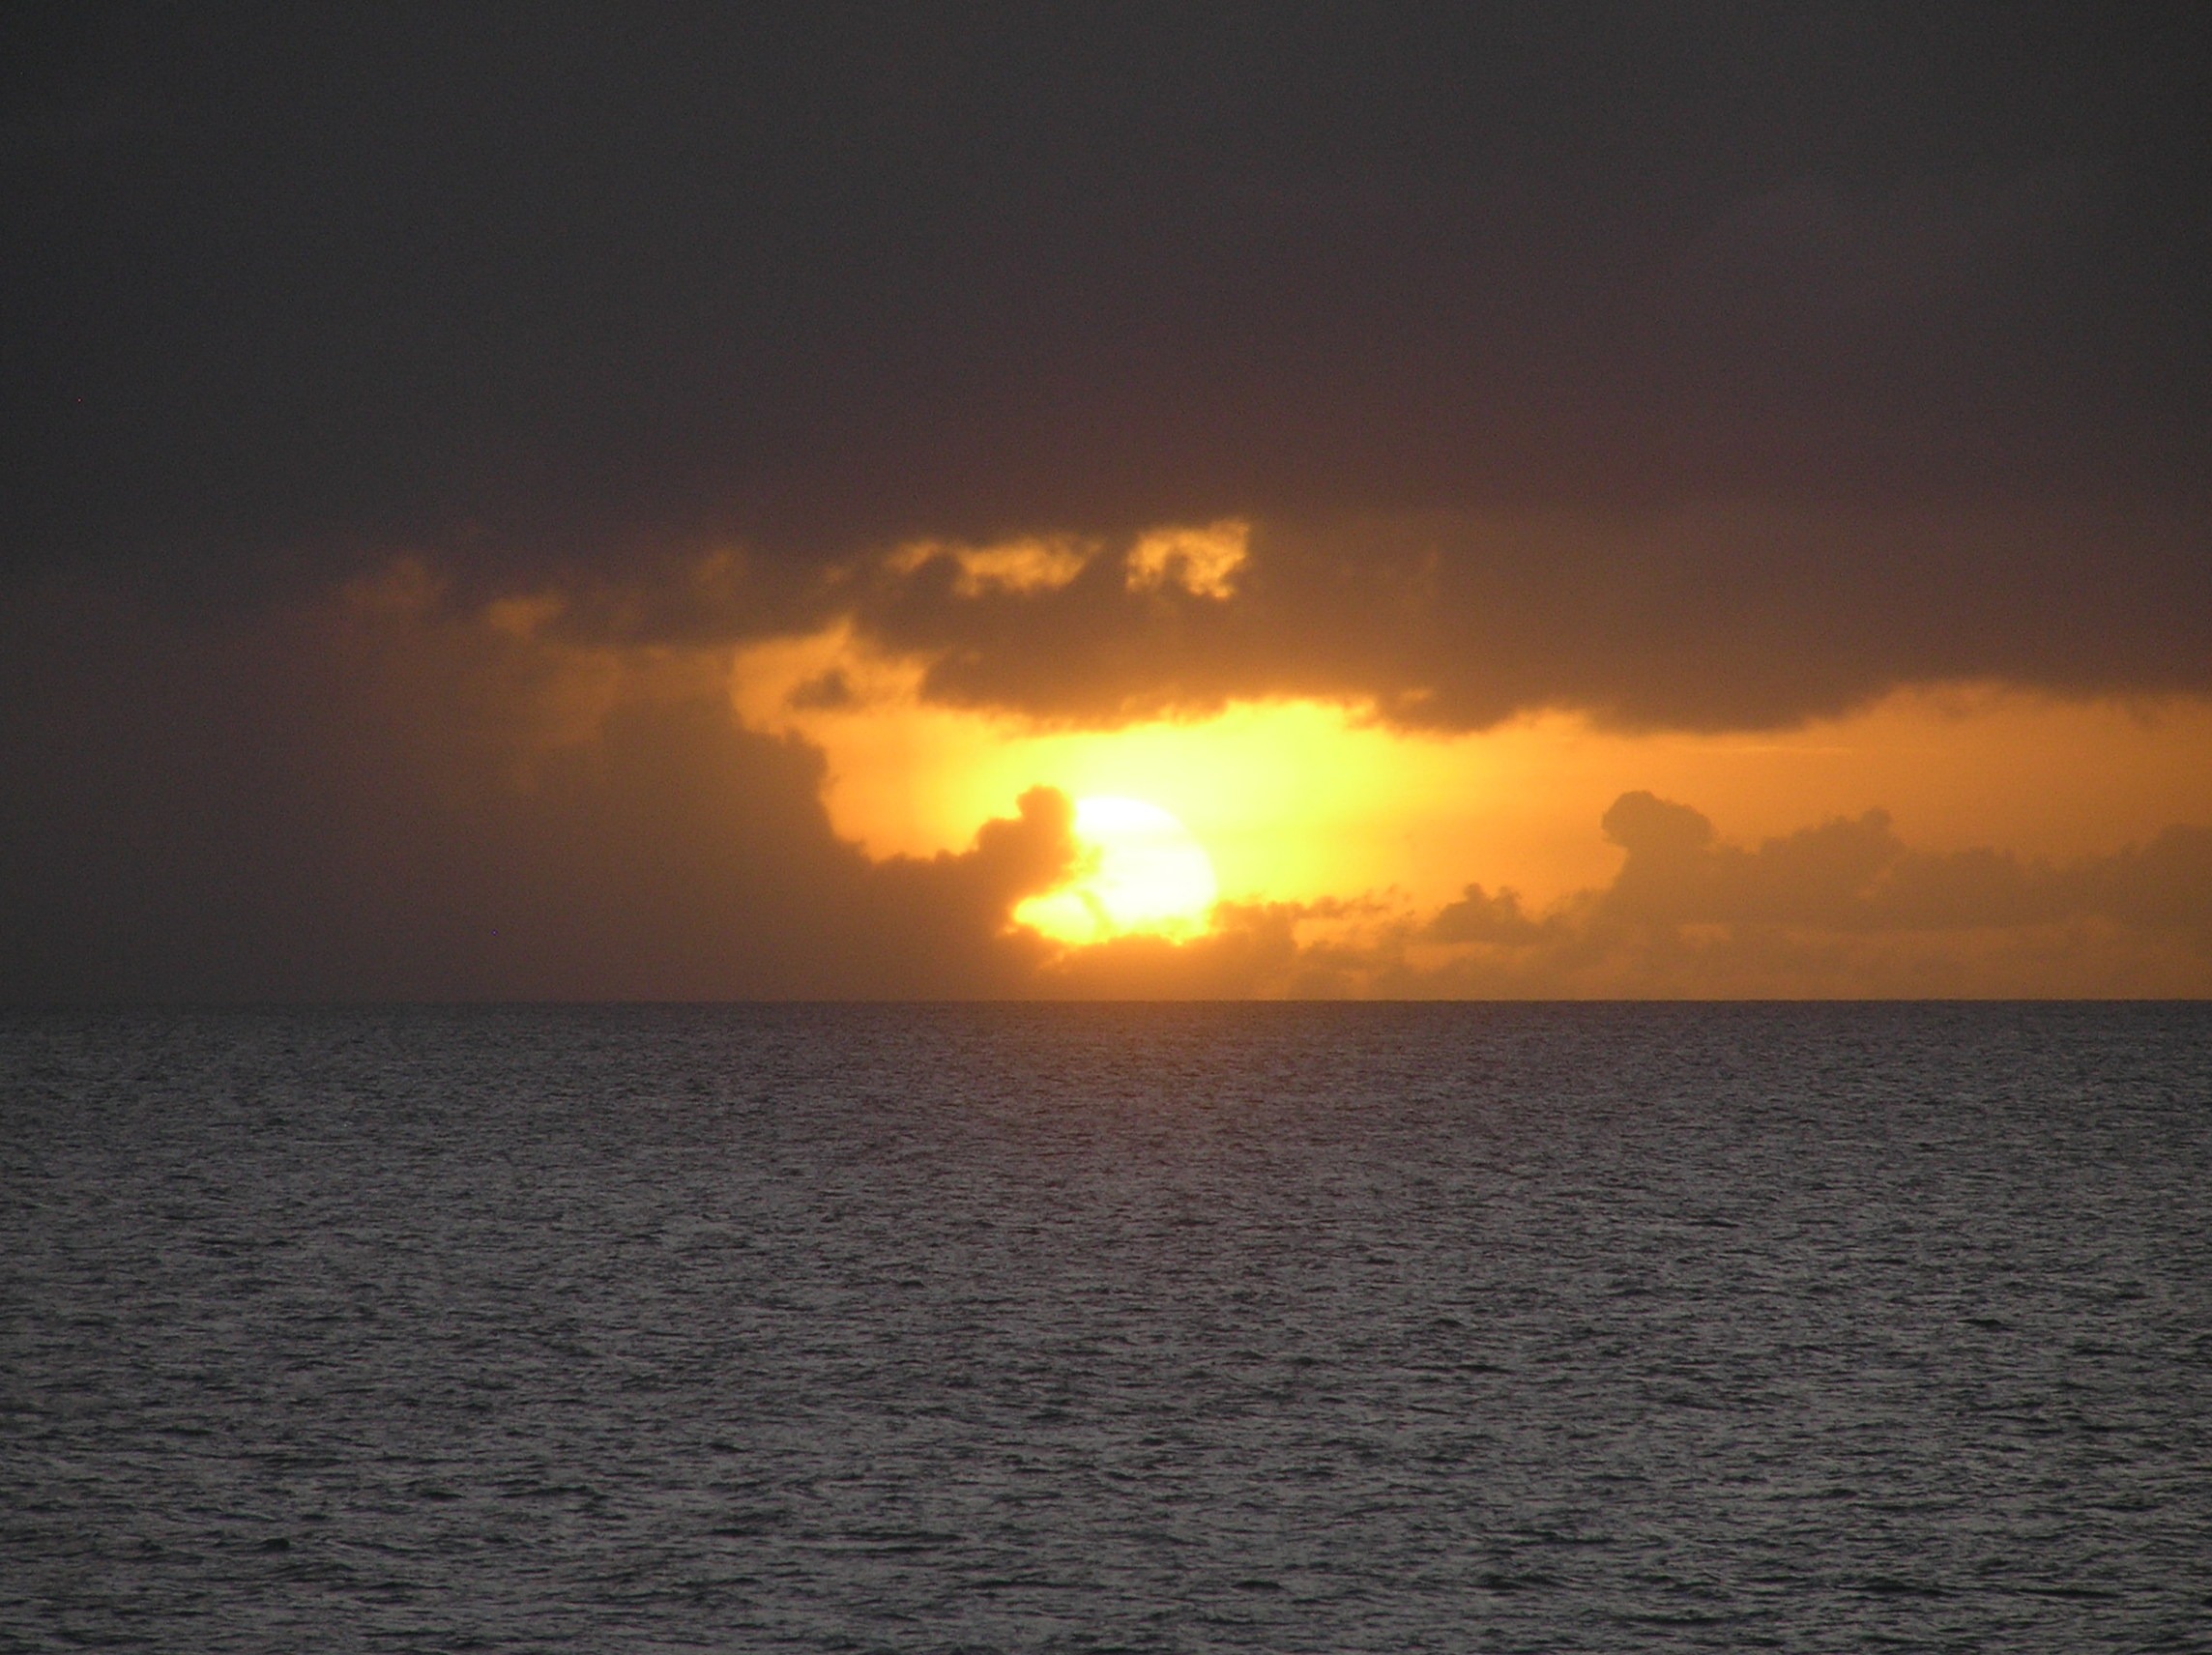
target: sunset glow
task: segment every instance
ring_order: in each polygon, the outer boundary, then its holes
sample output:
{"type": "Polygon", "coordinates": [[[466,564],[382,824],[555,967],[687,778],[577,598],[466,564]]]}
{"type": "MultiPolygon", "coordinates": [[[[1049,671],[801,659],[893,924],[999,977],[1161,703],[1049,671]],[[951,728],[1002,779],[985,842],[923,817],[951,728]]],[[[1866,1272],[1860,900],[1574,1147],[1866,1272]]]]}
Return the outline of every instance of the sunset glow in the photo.
{"type": "Polygon", "coordinates": [[[1076,800],[1072,831],[1083,855],[1076,877],[1062,887],[1030,898],[1014,910],[1013,920],[1067,944],[1085,944],[1134,931],[1173,937],[1188,936],[1203,928],[1218,894],[1213,867],[1206,852],[1181,822],[1158,806],[1126,797],[1093,796],[1076,800]]]}
{"type": "Polygon", "coordinates": [[[2212,995],[2212,352],[2202,298],[2199,8],[1826,21],[1799,7],[1750,23],[1534,7],[1526,30],[1470,12],[1377,30],[1350,14],[1134,14],[750,33],[747,7],[605,33],[589,12],[446,52],[387,18],[339,31],[169,15],[117,32],[85,8],[43,7],[8,54],[23,129],[0,159],[30,259],[9,269],[11,491],[0,521],[0,999],[110,1000],[2138,997],[2212,995]]]}
{"type": "Polygon", "coordinates": [[[498,1641],[515,1648],[1627,1648],[1656,1641],[2124,1651],[2175,1645],[2212,1604],[2201,1290],[2212,1271],[2212,5],[187,6],[6,7],[0,288],[0,1254],[11,1259],[9,1411],[26,1421],[0,1645],[498,1641]]]}
{"type": "MultiPolygon", "coordinates": [[[[736,658],[732,701],[748,726],[801,736],[827,754],[826,800],[834,828],[879,857],[953,851],[1027,787],[1043,783],[1079,799],[1109,796],[1154,800],[1203,843],[1225,899],[1309,903],[1382,893],[1414,910],[1448,903],[1470,878],[1513,888],[1538,906],[1610,880],[1621,857],[1597,826],[1620,792],[1640,788],[1700,803],[1732,838],[1752,840],[1881,805],[1916,844],[1953,851],[1995,843],[2028,856],[2062,859],[2114,851],[2172,821],[2212,818],[2212,706],[2199,699],[2071,701],[1977,684],[1899,691],[1856,711],[1786,730],[1733,733],[1610,731],[1569,711],[1530,713],[1487,731],[1455,734],[1396,731],[1361,709],[1308,700],[1234,704],[1209,716],[1133,721],[1110,730],[1064,729],[930,703],[920,694],[921,665],[874,656],[843,631],[754,647],[736,658]],[[826,707],[802,691],[832,673],[849,694],[826,707]]],[[[1065,924],[1042,927],[1066,941],[1088,935],[1069,909],[1065,924]]]]}

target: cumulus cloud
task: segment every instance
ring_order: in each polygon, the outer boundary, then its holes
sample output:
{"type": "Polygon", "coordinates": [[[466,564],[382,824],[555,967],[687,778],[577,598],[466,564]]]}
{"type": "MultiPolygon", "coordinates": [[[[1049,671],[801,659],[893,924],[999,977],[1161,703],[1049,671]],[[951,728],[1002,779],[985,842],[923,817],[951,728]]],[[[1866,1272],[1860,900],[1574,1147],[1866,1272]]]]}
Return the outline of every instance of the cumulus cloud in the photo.
{"type": "Polygon", "coordinates": [[[2146,846],[2056,866],[1988,848],[1947,853],[1915,852],[1898,839],[1884,811],[1823,823],[1748,849],[1717,843],[1711,823],[1692,808],[1639,792],[1622,795],[1603,819],[1606,835],[1628,853],[1622,870],[1598,906],[1603,918],[1659,926],[1789,927],[1858,935],[2014,929],[2089,921],[2120,925],[2179,939],[2212,954],[2212,828],[2175,825],[2163,830],[2146,846]]]}
{"type": "Polygon", "coordinates": [[[1442,908],[1429,922],[1421,934],[1429,941],[1441,944],[1477,944],[1525,946],[1559,934],[1564,921],[1557,915],[1540,923],[1525,913],[1519,893],[1509,888],[1489,892],[1479,884],[1470,884],[1458,900],[1442,908]]]}
{"type": "Polygon", "coordinates": [[[1375,952],[1372,980],[1409,992],[1740,995],[2097,994],[2203,994],[2212,984],[2212,827],[2170,826],[2143,846],[2054,865],[1992,848],[1936,853],[1907,847],[1881,809],[1815,825],[1747,847],[1721,842],[1710,820],[1693,807],[1639,791],[1621,795],[1604,815],[1602,830],[1626,856],[1611,885],[1572,895],[1532,918],[1513,892],[1471,886],[1409,939],[1453,949],[1449,959],[1418,965],[1397,938],[1375,952]]]}

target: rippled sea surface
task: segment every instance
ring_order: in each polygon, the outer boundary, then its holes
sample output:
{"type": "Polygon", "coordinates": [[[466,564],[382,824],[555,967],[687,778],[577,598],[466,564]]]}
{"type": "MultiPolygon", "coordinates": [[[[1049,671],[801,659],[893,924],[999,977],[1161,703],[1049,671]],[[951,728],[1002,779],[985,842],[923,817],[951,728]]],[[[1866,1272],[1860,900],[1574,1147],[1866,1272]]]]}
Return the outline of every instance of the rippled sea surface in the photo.
{"type": "Polygon", "coordinates": [[[1403,1007],[1314,1006],[495,1009],[8,1016],[0,1029],[0,1647],[194,1650],[1467,1650],[2212,1649],[2212,1006],[1403,1007]]]}

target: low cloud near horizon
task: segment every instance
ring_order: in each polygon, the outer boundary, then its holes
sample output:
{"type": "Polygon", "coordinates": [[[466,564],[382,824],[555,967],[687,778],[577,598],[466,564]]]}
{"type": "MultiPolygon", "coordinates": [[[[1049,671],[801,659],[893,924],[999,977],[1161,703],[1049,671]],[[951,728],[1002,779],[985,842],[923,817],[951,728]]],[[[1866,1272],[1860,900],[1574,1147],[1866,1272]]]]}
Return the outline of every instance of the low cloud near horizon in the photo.
{"type": "Polygon", "coordinates": [[[1629,791],[1594,825],[1624,856],[1615,879],[1530,912],[1475,867],[1461,900],[1425,915],[1387,895],[1348,890],[1332,903],[1224,905],[1209,935],[1179,944],[1142,936],[1068,950],[1008,922],[1015,905],[1068,874],[1075,856],[1066,798],[1034,788],[958,854],[874,859],[835,834],[823,804],[824,757],[800,740],[747,730],[731,710],[726,654],[661,645],[620,649],[544,634],[512,607],[454,608],[418,567],[322,601],[211,626],[115,602],[18,617],[0,763],[18,781],[0,805],[1,998],[16,1002],[1249,996],[2168,995],[2212,989],[2212,826],[2176,824],[2134,849],[2052,865],[1991,849],[1932,855],[1903,844],[1879,809],[1737,848],[1691,806],[1629,791]]]}

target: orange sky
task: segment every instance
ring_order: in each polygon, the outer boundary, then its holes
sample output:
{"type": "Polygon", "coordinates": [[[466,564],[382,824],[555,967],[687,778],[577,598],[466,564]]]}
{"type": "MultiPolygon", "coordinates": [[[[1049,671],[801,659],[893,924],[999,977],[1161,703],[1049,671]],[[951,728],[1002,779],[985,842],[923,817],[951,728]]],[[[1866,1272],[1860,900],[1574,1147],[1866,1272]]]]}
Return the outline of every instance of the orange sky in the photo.
{"type": "MultiPolygon", "coordinates": [[[[868,642],[853,619],[743,645],[624,643],[573,619],[577,597],[552,589],[468,603],[423,564],[405,560],[347,592],[345,651],[402,667],[393,691],[442,742],[466,706],[518,799],[546,801],[561,775],[614,787],[642,733],[671,718],[690,730],[651,783],[620,783],[636,827],[620,857],[658,868],[680,912],[686,884],[725,878],[744,804],[734,798],[684,828],[666,802],[729,762],[722,741],[764,744],[783,772],[784,853],[855,858],[837,880],[939,887],[912,939],[914,983],[932,993],[944,949],[964,936],[983,991],[1101,994],[1821,995],[2194,995],[2212,988],[2212,702],[2191,696],[2069,697],[1988,682],[1899,687],[1848,712],[1759,731],[1624,730],[1559,709],[1454,732],[1394,727],[1368,703],[1302,697],[1228,701],[1207,714],[1090,724],[947,702],[930,690],[939,654],[868,642]]],[[[905,577],[937,564],[966,602],[1051,599],[1098,572],[1099,543],[1066,536],[969,550],[928,544],[883,560],[905,577]]],[[[1106,566],[1116,586],[1219,613],[1241,601],[1246,526],[1223,522],[1146,534],[1106,566]]],[[[829,992],[850,992],[871,944],[841,941],[820,968],[829,992]]],[[[777,886],[799,919],[835,898],[816,871],[777,886]]],[[[861,893],[855,920],[880,924],[885,895],[861,893]]],[[[751,948],[751,921],[732,915],[727,945],[751,948]]],[[[483,756],[454,778],[480,790],[483,756]]]]}
{"type": "MultiPolygon", "coordinates": [[[[721,998],[1084,995],[1693,996],[2131,996],[2212,994],[2212,698],[2079,698],[1989,683],[1896,689],[1854,711],[1771,730],[1626,732],[1558,710],[1453,733],[1393,728],[1353,701],[1230,699],[1208,714],[1089,727],[929,698],[929,654],[893,654],[847,621],[755,641],[626,639],[591,613],[592,593],[540,585],[475,595],[425,561],[404,557],[323,598],[215,623],[103,598],[33,612],[49,702],[0,727],[15,773],[46,780],[14,805],[40,829],[15,870],[18,915],[57,916],[17,958],[17,992],[220,998],[721,998]],[[1116,845],[1086,834],[1118,819],[1143,843],[1116,845]]],[[[1156,537],[1158,577],[1196,603],[1235,607],[1237,567],[1198,534],[1156,537]]],[[[1062,578],[1050,555],[1002,561],[991,581],[1062,578]]]]}
{"type": "Polygon", "coordinates": [[[1830,818],[1884,807],[1906,842],[1936,852],[1993,846],[2055,861],[2113,852],[2176,822],[2212,822],[2212,703],[2194,698],[2069,700],[1985,684],[1898,690],[1861,711],[1781,732],[1717,735],[1611,732],[1568,711],[1530,714],[1479,734],[1395,732],[1355,708],[1307,701],[1235,704],[1215,716],[1083,731],[921,702],[918,664],[871,657],[840,630],[741,652],[732,674],[733,704],[753,727],[799,733],[828,754],[827,799],[835,828],[878,857],[955,850],[1029,785],[1146,799],[1180,818],[1210,855],[1225,897],[1296,902],[1392,890],[1417,908],[1441,906],[1470,880],[1516,888],[1534,906],[1609,880],[1622,857],[1599,832],[1598,819],[1620,793],[1640,788],[1697,804],[1729,839],[1753,843],[1830,818]],[[792,706],[792,692],[834,667],[854,692],[845,706],[792,706]]]}

